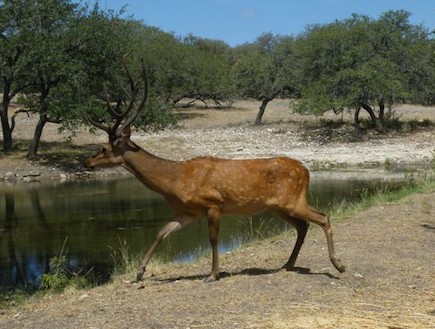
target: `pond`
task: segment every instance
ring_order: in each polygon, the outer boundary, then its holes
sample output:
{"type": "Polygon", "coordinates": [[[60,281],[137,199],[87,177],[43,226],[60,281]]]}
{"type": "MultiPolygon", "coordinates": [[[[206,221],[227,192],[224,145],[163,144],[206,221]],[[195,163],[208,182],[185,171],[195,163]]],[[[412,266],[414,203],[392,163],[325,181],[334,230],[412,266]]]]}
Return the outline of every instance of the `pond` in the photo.
{"type": "MultiPolygon", "coordinates": [[[[158,231],[171,216],[171,210],[161,196],[149,190],[134,178],[121,178],[119,179],[8,185],[0,184],[0,290],[23,289],[30,291],[38,288],[41,275],[49,270],[50,258],[60,255],[63,247],[68,260],[68,266],[73,270],[83,274],[90,271],[94,282],[99,283],[107,281],[114,267],[113,255],[123,245],[132,256],[139,254],[148,248],[158,231]]],[[[355,200],[360,196],[362,191],[371,191],[389,184],[394,181],[356,174],[343,176],[329,173],[324,175],[314,174],[311,181],[310,192],[311,203],[317,208],[325,209],[344,200],[355,200]]],[[[256,234],[264,237],[288,229],[284,223],[268,214],[259,214],[251,217],[236,218],[228,216],[223,218],[219,236],[220,252],[233,248],[256,234]]],[[[175,233],[162,243],[156,254],[169,260],[188,260],[199,254],[201,250],[209,250],[208,229],[205,220],[201,220],[175,233]]]]}

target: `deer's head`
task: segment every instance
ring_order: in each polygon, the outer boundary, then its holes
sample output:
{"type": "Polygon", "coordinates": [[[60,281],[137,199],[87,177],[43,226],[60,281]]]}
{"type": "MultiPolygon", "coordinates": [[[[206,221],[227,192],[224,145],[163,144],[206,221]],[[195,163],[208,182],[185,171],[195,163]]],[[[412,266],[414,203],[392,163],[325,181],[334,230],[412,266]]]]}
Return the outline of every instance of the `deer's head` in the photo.
{"type": "Polygon", "coordinates": [[[124,61],[124,66],[130,85],[130,91],[126,93],[126,101],[117,100],[116,105],[112,103],[107,92],[105,96],[105,101],[107,110],[116,121],[113,123],[105,123],[101,120],[99,120],[88,116],[89,121],[96,127],[106,132],[109,138],[109,142],[102,145],[96,154],[86,159],[84,163],[85,167],[92,169],[98,167],[105,168],[119,166],[123,164],[123,156],[126,151],[130,149],[137,149],[136,145],[130,141],[131,132],[130,125],[138,116],[143,109],[147,98],[148,90],[146,71],[142,59],[142,73],[143,83],[141,88],[138,82],[134,81],[124,61]],[[142,96],[139,102],[137,100],[140,89],[142,89],[142,96]]]}
{"type": "Polygon", "coordinates": [[[87,158],[84,163],[85,167],[90,169],[99,168],[106,168],[119,166],[123,164],[123,156],[126,151],[132,148],[132,145],[130,141],[130,137],[131,133],[130,126],[126,126],[122,131],[120,137],[108,143],[102,145],[96,154],[87,158]]]}

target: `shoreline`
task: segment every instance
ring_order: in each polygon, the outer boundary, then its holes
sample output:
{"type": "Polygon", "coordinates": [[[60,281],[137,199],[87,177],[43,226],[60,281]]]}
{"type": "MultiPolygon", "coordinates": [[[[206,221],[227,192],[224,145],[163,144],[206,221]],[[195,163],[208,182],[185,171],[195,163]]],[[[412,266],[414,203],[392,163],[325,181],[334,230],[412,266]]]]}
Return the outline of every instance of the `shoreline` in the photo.
{"type": "Polygon", "coordinates": [[[431,244],[434,208],[428,206],[435,195],[433,189],[422,193],[414,193],[393,202],[377,203],[334,222],[338,251],[348,267],[346,273],[338,274],[333,270],[324,251],[324,234],[318,226],[310,229],[298,262],[298,271],[287,271],[279,270],[293,243],[292,235],[286,234],[253,242],[221,256],[221,280],[208,285],[202,282],[209,269],[210,257],[204,256],[193,262],[182,263],[166,262],[162,264],[151,263],[147,271],[145,280],[139,284],[127,284],[124,276],[117,277],[112,283],[88,289],[69,289],[61,293],[50,293],[40,297],[32,297],[17,305],[0,309],[0,327],[46,328],[48,323],[53,327],[73,328],[80,327],[104,327],[185,328],[199,327],[210,328],[247,327],[279,329],[315,327],[329,327],[352,328],[356,326],[375,328],[395,327],[430,328],[435,322],[433,304],[434,281],[431,275],[434,266],[431,261],[431,244]],[[421,244],[420,253],[402,253],[417,243],[421,244]],[[409,216],[409,207],[420,216],[409,216]],[[217,316],[215,309],[224,312],[225,317],[217,316]]]}
{"type": "MultiPolygon", "coordinates": [[[[195,157],[212,156],[236,159],[287,156],[300,160],[312,171],[339,169],[381,169],[399,167],[417,168],[424,167],[430,168],[435,166],[435,119],[435,108],[409,105],[400,105],[393,111],[403,125],[400,130],[390,130],[383,134],[371,130],[357,129],[353,126],[351,113],[346,113],[341,119],[331,112],[321,117],[299,115],[291,112],[291,100],[278,99],[271,101],[264,116],[264,124],[258,127],[252,124],[258,110],[259,102],[250,100],[238,101],[229,109],[198,108],[178,109],[174,111],[179,117],[179,127],[152,133],[133,131],[132,140],[141,147],[157,156],[174,160],[184,160],[195,157]]],[[[93,135],[84,127],[79,128],[74,135],[66,131],[59,133],[57,124],[47,123],[42,136],[38,161],[26,161],[24,146],[32,137],[38,117],[33,114],[29,117],[22,116],[14,131],[14,138],[20,151],[7,156],[0,154],[0,183],[15,183],[41,181],[61,181],[127,175],[121,168],[101,171],[86,171],[82,164],[85,158],[95,153],[100,144],[107,142],[106,133],[98,131],[93,135]]]]}
{"type": "MultiPolygon", "coordinates": [[[[148,151],[160,157],[178,161],[203,156],[211,156],[235,159],[254,158],[263,158],[279,156],[285,156],[301,160],[311,171],[382,170],[400,168],[404,170],[429,169],[435,165],[435,129],[417,132],[411,135],[387,136],[380,140],[370,139],[358,142],[338,141],[323,143],[317,139],[312,141],[303,133],[295,132],[291,125],[281,124],[259,127],[227,127],[207,129],[188,128],[170,129],[155,133],[134,133],[132,140],[148,151]]],[[[105,136],[101,134],[93,136],[88,133],[87,141],[92,138],[95,144],[69,145],[81,151],[69,162],[57,160],[63,156],[58,154],[56,159],[50,159],[41,151],[40,160],[32,161],[14,156],[5,156],[0,159],[0,183],[21,183],[42,181],[63,181],[129,175],[121,168],[115,168],[92,171],[87,170],[82,164],[85,157],[93,154],[100,144],[105,143],[105,136]]]]}

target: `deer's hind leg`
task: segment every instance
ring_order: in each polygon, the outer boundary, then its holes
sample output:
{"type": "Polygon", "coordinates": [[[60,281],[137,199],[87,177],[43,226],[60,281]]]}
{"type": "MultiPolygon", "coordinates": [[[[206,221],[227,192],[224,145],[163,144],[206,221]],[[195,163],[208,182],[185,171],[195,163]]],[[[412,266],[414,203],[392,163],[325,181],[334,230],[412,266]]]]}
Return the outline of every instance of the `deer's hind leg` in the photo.
{"type": "Polygon", "coordinates": [[[289,271],[294,269],[294,266],[299,253],[305,239],[305,237],[309,227],[309,223],[306,221],[286,215],[281,215],[280,217],[295,228],[297,232],[297,239],[295,243],[294,247],[289,259],[283,267],[285,269],[289,271]]]}
{"type": "Polygon", "coordinates": [[[185,216],[181,216],[173,219],[164,226],[162,228],[158,233],[154,241],[147,251],[139,267],[137,274],[136,281],[141,281],[143,277],[146,267],[152,256],[155,250],[162,240],[168,236],[169,234],[182,228],[194,221],[196,219],[189,217],[185,216]]]}
{"type": "Polygon", "coordinates": [[[322,227],[324,231],[326,237],[330,259],[335,268],[340,272],[344,272],[346,267],[342,265],[340,260],[336,257],[332,230],[328,216],[316,210],[307,204],[305,203],[300,205],[291,211],[291,216],[304,220],[308,222],[316,224],[322,227]]]}

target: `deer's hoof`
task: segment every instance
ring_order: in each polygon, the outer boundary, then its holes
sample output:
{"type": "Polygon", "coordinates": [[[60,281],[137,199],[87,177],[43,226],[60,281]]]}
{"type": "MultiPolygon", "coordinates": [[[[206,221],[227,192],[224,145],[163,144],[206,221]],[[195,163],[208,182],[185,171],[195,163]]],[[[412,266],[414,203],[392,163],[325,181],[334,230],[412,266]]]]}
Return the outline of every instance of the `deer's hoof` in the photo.
{"type": "Polygon", "coordinates": [[[346,271],[346,267],[344,265],[340,265],[337,269],[340,273],[344,273],[346,271]]]}
{"type": "Polygon", "coordinates": [[[294,262],[290,262],[292,263],[287,263],[281,267],[282,270],[289,271],[294,271],[295,269],[294,262]]]}
{"type": "Polygon", "coordinates": [[[347,268],[343,265],[342,264],[340,260],[337,260],[333,263],[336,268],[340,273],[344,273],[346,269],[347,268]]]}

